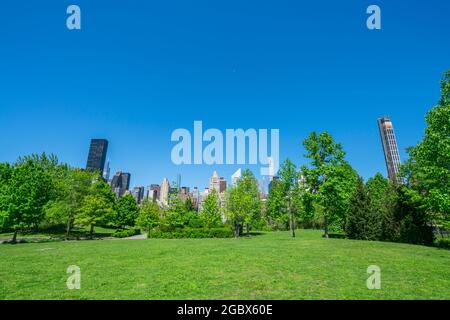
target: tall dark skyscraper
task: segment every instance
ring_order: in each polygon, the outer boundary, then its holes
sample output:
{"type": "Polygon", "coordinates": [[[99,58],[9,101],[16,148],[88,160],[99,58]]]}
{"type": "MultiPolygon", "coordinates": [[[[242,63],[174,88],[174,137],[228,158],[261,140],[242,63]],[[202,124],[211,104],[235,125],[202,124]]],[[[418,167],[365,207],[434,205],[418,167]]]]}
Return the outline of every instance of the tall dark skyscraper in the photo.
{"type": "Polygon", "coordinates": [[[378,123],[383,150],[387,168],[388,176],[390,180],[399,184],[403,183],[401,178],[398,175],[400,168],[400,164],[401,164],[393,126],[392,122],[389,117],[383,117],[378,119],[378,123]]]}
{"type": "Polygon", "coordinates": [[[105,139],[92,139],[91,141],[86,168],[86,169],[90,171],[97,171],[101,174],[103,174],[108,146],[108,141],[105,139]]]}
{"type": "Polygon", "coordinates": [[[111,187],[113,191],[116,195],[118,197],[122,196],[128,189],[129,191],[130,179],[130,173],[123,173],[119,171],[114,175],[111,181],[111,187]]]}

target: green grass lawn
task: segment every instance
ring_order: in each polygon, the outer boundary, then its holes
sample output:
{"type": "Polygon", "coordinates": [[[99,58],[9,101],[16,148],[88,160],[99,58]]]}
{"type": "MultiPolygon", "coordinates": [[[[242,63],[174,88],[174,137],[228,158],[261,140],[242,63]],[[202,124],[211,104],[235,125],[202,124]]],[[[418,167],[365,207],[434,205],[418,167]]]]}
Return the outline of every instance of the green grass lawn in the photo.
{"type": "Polygon", "coordinates": [[[341,239],[322,239],[319,231],[299,230],[295,239],[290,238],[287,232],[275,232],[238,239],[194,239],[172,240],[159,239],[139,240],[102,240],[20,244],[14,245],[6,244],[0,245],[0,299],[450,299],[450,251],[436,248],[392,243],[357,241],[341,239]],[[69,265],[78,265],[81,269],[81,290],[69,290],[66,286],[67,277],[66,270],[69,265]],[[369,265],[378,265],[381,269],[381,290],[369,290],[366,286],[367,275],[366,270],[369,265]]]}

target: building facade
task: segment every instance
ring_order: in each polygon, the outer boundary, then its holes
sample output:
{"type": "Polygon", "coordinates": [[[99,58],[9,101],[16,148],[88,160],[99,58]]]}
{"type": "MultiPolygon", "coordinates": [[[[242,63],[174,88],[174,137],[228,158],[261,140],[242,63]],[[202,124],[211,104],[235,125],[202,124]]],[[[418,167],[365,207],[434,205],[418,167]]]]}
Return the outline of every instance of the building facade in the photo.
{"type": "Polygon", "coordinates": [[[86,170],[94,172],[95,171],[100,172],[98,173],[103,174],[105,163],[108,146],[108,141],[105,139],[91,139],[87,163],[86,166],[86,170]]]}
{"type": "Polygon", "coordinates": [[[386,165],[389,179],[395,183],[402,184],[402,179],[398,176],[400,168],[401,163],[397,144],[393,126],[391,119],[388,117],[383,117],[378,119],[378,124],[386,165]]]}

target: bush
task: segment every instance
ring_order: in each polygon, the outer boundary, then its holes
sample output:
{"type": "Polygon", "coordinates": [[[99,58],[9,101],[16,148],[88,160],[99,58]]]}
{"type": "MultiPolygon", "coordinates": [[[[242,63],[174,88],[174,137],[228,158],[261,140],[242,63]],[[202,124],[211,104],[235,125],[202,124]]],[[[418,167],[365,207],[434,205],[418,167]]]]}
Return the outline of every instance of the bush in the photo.
{"type": "Polygon", "coordinates": [[[185,228],[181,229],[177,229],[172,231],[168,231],[158,230],[150,231],[147,238],[161,238],[168,239],[191,238],[229,238],[233,237],[232,230],[227,228],[213,228],[209,229],[205,228],[185,228]]]}
{"type": "Polygon", "coordinates": [[[112,236],[118,238],[124,238],[140,234],[142,232],[138,229],[128,229],[126,230],[118,230],[113,233],[112,236]]]}
{"type": "Polygon", "coordinates": [[[437,241],[435,245],[440,248],[450,249],[450,238],[441,238],[438,240],[437,241]]]}

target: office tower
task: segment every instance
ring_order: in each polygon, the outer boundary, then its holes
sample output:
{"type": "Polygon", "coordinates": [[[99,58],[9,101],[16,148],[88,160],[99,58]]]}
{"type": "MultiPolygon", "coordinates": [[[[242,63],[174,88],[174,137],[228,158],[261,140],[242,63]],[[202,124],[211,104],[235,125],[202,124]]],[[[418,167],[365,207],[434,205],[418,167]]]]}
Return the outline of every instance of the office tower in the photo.
{"type": "Polygon", "coordinates": [[[194,187],[193,189],[192,196],[194,208],[198,211],[199,207],[198,204],[199,206],[199,195],[200,197],[199,191],[197,187],[194,187]]]}
{"type": "Polygon", "coordinates": [[[178,174],[177,177],[177,183],[176,188],[179,189],[181,188],[181,174],[178,174]]]}
{"type": "Polygon", "coordinates": [[[136,203],[141,205],[144,194],[144,187],[142,186],[136,186],[138,187],[134,187],[131,193],[136,200],[136,203]]]}
{"type": "Polygon", "coordinates": [[[390,180],[399,184],[403,184],[401,177],[398,176],[399,171],[401,162],[400,161],[399,153],[394,132],[393,125],[389,117],[383,117],[378,119],[378,123],[383,150],[388,173],[388,176],[390,180]]]}
{"type": "Polygon", "coordinates": [[[110,164],[109,159],[106,164],[106,166],[103,172],[103,176],[102,174],[104,180],[107,181],[109,180],[110,174],[110,164]]]}
{"type": "Polygon", "coordinates": [[[185,187],[181,187],[180,192],[182,195],[187,195],[189,192],[189,187],[183,186],[185,187]]]}
{"type": "Polygon", "coordinates": [[[96,171],[101,174],[103,173],[106,157],[108,146],[108,141],[105,139],[91,139],[86,169],[93,172],[96,171]]]}
{"type": "Polygon", "coordinates": [[[130,178],[130,174],[128,173],[123,173],[119,170],[113,177],[111,181],[111,185],[112,191],[117,195],[115,196],[119,197],[125,194],[125,192],[129,190],[130,178]]]}
{"type": "Polygon", "coordinates": [[[148,188],[147,194],[147,198],[150,200],[154,201],[159,200],[160,196],[160,191],[161,189],[159,185],[157,184],[151,184],[148,188]]]}
{"type": "Polygon", "coordinates": [[[219,181],[219,193],[221,193],[225,192],[227,187],[227,183],[225,179],[222,176],[219,181]]]}
{"type": "Polygon", "coordinates": [[[210,179],[209,185],[209,189],[210,191],[214,190],[218,193],[220,193],[220,179],[218,174],[217,171],[214,171],[212,176],[210,179]]]}
{"type": "Polygon", "coordinates": [[[170,186],[169,180],[166,178],[164,178],[161,184],[160,197],[160,201],[164,206],[168,206],[169,202],[169,198],[170,186]]]}
{"type": "Polygon", "coordinates": [[[239,168],[231,177],[231,183],[232,185],[236,185],[238,180],[241,178],[241,168],[239,168]]]}

